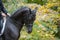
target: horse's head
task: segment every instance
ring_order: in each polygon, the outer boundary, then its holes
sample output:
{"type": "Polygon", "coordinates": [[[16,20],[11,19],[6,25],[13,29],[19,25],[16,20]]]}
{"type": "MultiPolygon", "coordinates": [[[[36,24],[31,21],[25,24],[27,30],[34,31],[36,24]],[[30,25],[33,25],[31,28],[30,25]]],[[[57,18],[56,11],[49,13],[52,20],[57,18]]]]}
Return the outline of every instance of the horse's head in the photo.
{"type": "MultiPolygon", "coordinates": [[[[36,7],[34,10],[29,9],[31,8],[25,7],[23,7],[21,8],[15,12],[14,13],[11,17],[12,18],[16,20],[20,23],[23,24],[21,23],[25,24],[26,28],[27,28],[27,32],[30,33],[32,32],[32,29],[35,18],[37,9],[36,7]]],[[[20,28],[21,28],[21,27],[20,26],[20,28]]]]}
{"type": "Polygon", "coordinates": [[[24,21],[25,25],[27,29],[28,34],[29,33],[33,32],[32,31],[33,24],[36,18],[36,14],[37,8],[33,10],[30,9],[29,11],[30,13],[23,18],[25,18],[24,21]]]}

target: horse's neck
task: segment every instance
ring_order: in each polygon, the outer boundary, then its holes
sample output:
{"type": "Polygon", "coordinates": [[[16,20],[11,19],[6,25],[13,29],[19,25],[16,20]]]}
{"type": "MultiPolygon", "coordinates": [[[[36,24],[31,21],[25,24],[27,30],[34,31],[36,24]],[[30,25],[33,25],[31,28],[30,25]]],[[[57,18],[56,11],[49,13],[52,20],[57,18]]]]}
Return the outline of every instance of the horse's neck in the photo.
{"type": "Polygon", "coordinates": [[[22,21],[22,19],[17,20],[13,19],[12,18],[12,22],[14,22],[15,26],[20,30],[21,30],[24,24],[22,21]]]}

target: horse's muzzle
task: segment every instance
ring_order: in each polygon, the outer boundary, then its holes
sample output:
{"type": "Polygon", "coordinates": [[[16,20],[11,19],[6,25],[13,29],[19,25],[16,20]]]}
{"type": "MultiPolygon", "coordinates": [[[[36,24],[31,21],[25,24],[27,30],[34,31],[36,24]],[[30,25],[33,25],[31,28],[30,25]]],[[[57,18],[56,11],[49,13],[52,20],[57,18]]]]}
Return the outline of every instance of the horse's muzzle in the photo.
{"type": "Polygon", "coordinates": [[[28,28],[27,32],[28,32],[29,35],[32,31],[32,28],[28,28]]]}
{"type": "Polygon", "coordinates": [[[28,31],[28,35],[29,34],[33,31],[28,31]]]}

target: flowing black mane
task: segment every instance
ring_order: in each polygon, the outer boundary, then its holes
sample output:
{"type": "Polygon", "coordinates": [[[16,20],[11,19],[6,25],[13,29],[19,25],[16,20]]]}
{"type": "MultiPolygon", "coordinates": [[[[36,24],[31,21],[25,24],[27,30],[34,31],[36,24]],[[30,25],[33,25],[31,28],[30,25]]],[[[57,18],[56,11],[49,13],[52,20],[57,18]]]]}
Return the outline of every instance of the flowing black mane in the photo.
{"type": "Polygon", "coordinates": [[[22,7],[20,8],[14,12],[11,16],[11,17],[16,19],[21,16],[23,16],[23,14],[27,13],[28,15],[31,11],[31,9],[27,7],[22,7]],[[29,12],[29,13],[28,14],[28,12],[29,12]]]}

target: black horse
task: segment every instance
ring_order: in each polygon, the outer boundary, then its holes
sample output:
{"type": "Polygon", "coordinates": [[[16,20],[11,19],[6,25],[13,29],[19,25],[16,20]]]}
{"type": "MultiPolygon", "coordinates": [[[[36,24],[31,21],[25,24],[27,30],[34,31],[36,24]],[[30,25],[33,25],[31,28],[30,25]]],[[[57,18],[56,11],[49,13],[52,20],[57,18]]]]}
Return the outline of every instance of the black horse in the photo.
{"type": "Polygon", "coordinates": [[[25,7],[21,7],[21,8],[17,10],[17,11],[12,14],[14,15],[8,16],[6,18],[7,20],[5,29],[3,34],[0,38],[0,40],[18,40],[18,39],[20,36],[20,32],[24,24],[26,26],[28,34],[29,33],[33,32],[32,31],[32,27],[35,19],[36,13],[37,9],[36,11],[37,8],[36,8],[33,10],[29,9],[31,8],[25,7]]]}

